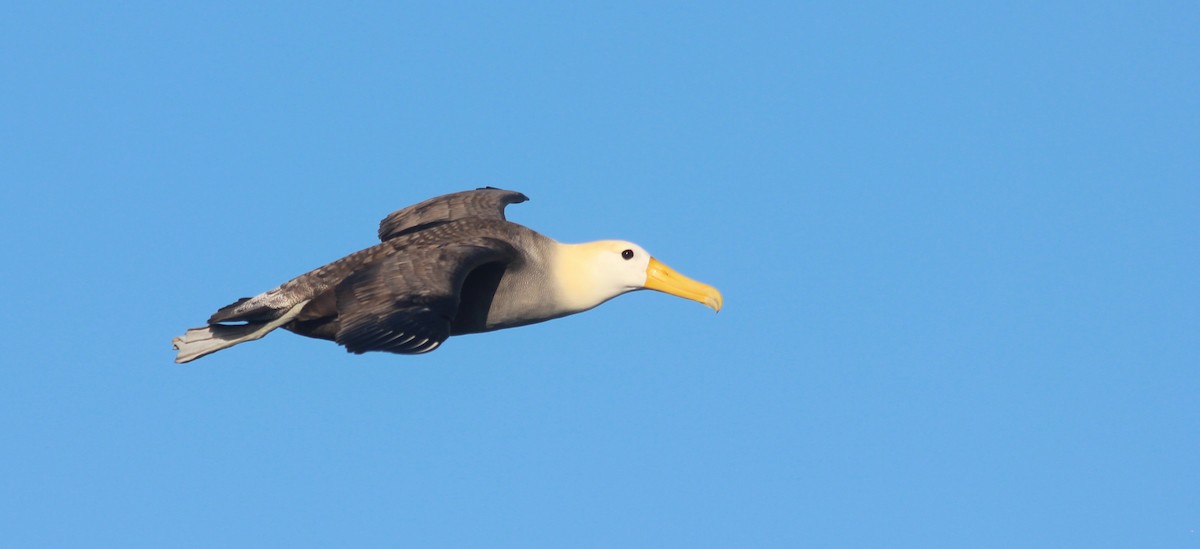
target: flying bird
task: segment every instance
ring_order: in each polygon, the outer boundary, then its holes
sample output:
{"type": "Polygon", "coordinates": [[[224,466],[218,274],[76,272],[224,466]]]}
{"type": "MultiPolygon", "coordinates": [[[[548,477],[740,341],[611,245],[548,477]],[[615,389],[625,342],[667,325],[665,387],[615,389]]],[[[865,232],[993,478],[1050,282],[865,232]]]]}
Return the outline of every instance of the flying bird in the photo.
{"type": "Polygon", "coordinates": [[[676,273],[633,242],[608,240],[576,244],[561,243],[504,218],[505,206],[529,200],[521,193],[488,187],[436,197],[392,213],[381,221],[378,234],[382,242],[297,277],[259,295],[241,299],[216,311],[203,327],[190,329],[173,340],[177,363],[184,363],[243,342],[256,340],[279,327],[303,336],[331,340],[355,354],[377,351],[418,355],[434,350],[450,336],[484,332],[527,325],[586,311],[616,296],[636,290],[651,289],[699,302],[719,312],[723,296],[713,287],[676,273]]]}

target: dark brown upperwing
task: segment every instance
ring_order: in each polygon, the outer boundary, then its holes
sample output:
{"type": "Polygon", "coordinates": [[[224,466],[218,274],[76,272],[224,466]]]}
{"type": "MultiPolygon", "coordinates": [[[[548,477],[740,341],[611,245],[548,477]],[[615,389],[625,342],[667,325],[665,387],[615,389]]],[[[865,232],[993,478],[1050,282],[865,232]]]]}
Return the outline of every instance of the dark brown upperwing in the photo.
{"type": "Polygon", "coordinates": [[[510,262],[517,253],[509,243],[494,238],[478,237],[450,244],[414,247],[401,250],[348,277],[337,286],[336,295],[339,323],[336,341],[351,352],[382,351],[404,354],[416,354],[431,351],[450,336],[450,327],[459,307],[461,288],[465,279],[475,269],[487,264],[510,262]]]}
{"type": "Polygon", "coordinates": [[[444,195],[401,209],[390,214],[381,221],[379,229],[379,239],[383,241],[455,220],[474,217],[489,219],[505,220],[504,209],[509,204],[521,203],[529,199],[522,193],[489,187],[444,195]]]}

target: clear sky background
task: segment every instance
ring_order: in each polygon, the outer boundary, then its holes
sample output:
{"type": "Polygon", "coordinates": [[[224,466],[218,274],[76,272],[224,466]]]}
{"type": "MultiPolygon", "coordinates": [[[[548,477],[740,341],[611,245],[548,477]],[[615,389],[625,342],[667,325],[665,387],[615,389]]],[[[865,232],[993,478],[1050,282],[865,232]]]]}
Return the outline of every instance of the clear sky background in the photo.
{"type": "Polygon", "coordinates": [[[441,546],[464,547],[1198,547],[1200,536],[1200,9],[1195,2],[799,3],[472,3],[16,2],[0,18],[0,189],[4,319],[0,433],[0,545],[15,547],[441,546]],[[351,355],[336,345],[283,332],[180,366],[169,340],[224,305],[373,243],[379,218],[424,198],[485,185],[519,190],[533,200],[509,208],[509,218],[563,241],[629,238],[680,271],[722,289],[727,308],[716,316],[699,304],[649,292],[625,296],[583,315],[519,329],[453,339],[429,356],[351,355]]]}

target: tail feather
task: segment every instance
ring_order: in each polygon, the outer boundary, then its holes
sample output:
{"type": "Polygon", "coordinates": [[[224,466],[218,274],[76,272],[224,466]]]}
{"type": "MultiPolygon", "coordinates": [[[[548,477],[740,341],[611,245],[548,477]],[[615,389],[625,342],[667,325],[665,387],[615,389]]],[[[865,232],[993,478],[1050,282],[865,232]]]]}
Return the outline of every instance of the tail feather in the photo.
{"type": "Polygon", "coordinates": [[[264,324],[249,324],[236,326],[212,325],[196,328],[188,329],[185,334],[172,340],[173,348],[178,350],[175,363],[185,363],[242,342],[260,338],[266,333],[255,334],[256,331],[261,331],[264,324]]]}
{"type": "Polygon", "coordinates": [[[252,298],[247,297],[243,297],[231,304],[221,308],[209,318],[208,323],[213,324],[223,322],[240,321],[245,319],[234,318],[241,312],[237,309],[252,298]]]}
{"type": "Polygon", "coordinates": [[[309,302],[306,300],[294,306],[281,316],[268,322],[252,323],[241,325],[223,325],[215,324],[187,330],[185,334],[172,340],[173,348],[178,351],[175,363],[185,363],[240,343],[259,339],[271,331],[291,321],[303,308],[309,302]]]}
{"type": "Polygon", "coordinates": [[[277,288],[259,295],[252,298],[243,297],[233,303],[221,308],[208,319],[209,324],[236,322],[258,323],[271,321],[287,311],[290,306],[277,288]]]}

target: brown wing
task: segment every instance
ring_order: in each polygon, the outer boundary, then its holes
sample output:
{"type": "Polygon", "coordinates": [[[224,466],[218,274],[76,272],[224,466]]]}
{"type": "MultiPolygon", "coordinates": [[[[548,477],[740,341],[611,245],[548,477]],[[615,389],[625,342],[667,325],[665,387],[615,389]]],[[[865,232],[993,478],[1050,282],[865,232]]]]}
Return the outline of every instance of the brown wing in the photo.
{"type": "Polygon", "coordinates": [[[489,187],[440,196],[397,211],[390,214],[381,221],[379,231],[380,240],[384,241],[403,235],[455,220],[473,217],[492,219],[505,220],[504,209],[509,204],[519,203],[529,200],[526,196],[518,192],[489,187]]]}
{"type": "Polygon", "coordinates": [[[516,251],[509,243],[493,238],[480,237],[440,246],[423,246],[406,249],[382,259],[348,277],[336,287],[337,310],[340,321],[336,341],[352,352],[382,351],[405,354],[417,354],[433,350],[449,337],[451,324],[459,308],[461,288],[466,277],[474,270],[484,265],[511,262],[516,256],[516,251]]]}

